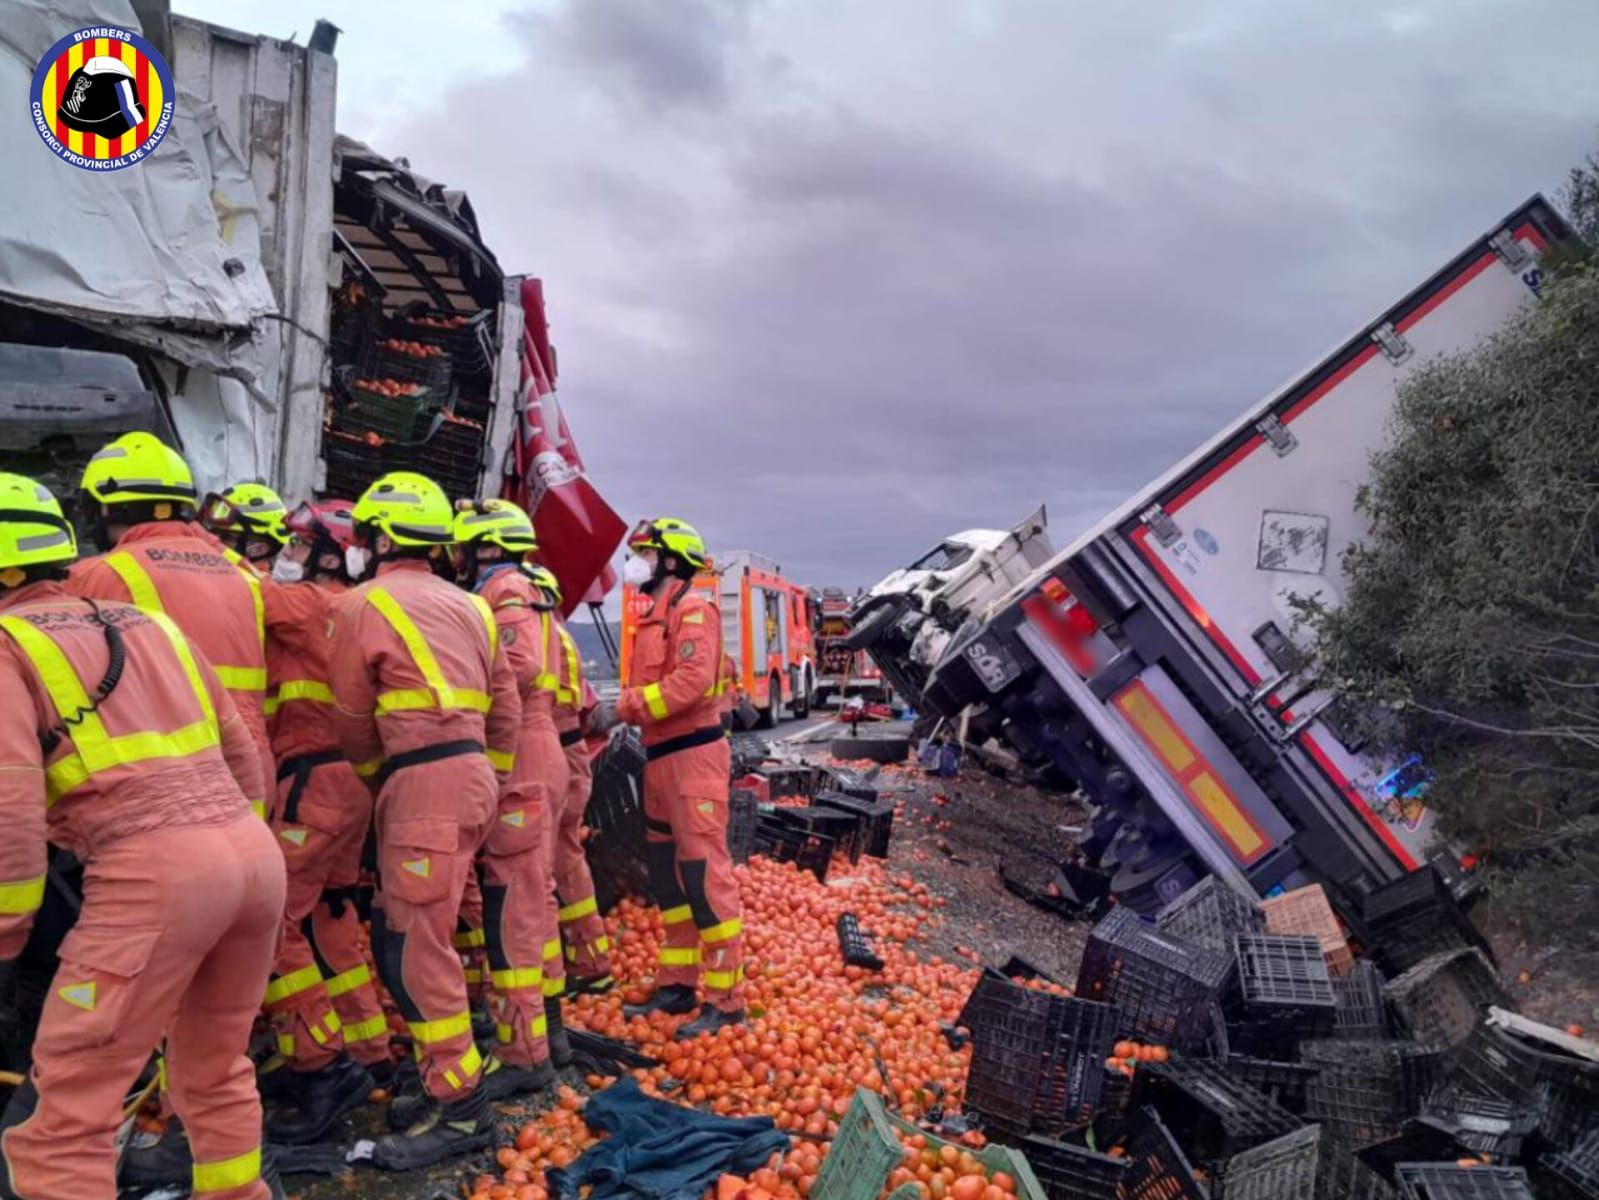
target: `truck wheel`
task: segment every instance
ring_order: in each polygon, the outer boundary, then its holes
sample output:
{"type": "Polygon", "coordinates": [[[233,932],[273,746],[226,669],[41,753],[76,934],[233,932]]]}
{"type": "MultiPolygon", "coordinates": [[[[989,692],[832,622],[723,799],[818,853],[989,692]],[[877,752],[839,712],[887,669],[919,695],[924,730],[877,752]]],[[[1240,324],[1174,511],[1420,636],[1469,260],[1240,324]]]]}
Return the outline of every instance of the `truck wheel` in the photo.
{"type": "Polygon", "coordinates": [[[811,708],[811,689],[812,683],[810,675],[802,670],[799,687],[796,691],[791,707],[792,714],[797,719],[804,719],[809,716],[811,708]]]}
{"type": "Polygon", "coordinates": [[[767,706],[760,710],[761,714],[758,727],[762,729],[773,729],[780,723],[782,716],[781,678],[773,674],[769,682],[769,701],[767,706]]]}
{"type": "Polygon", "coordinates": [[[867,736],[848,736],[835,738],[830,742],[830,751],[833,757],[846,760],[857,760],[862,759],[885,764],[901,762],[908,757],[910,750],[910,740],[902,736],[871,737],[867,736]]]}
{"type": "Polygon", "coordinates": [[[882,604],[865,615],[860,623],[852,627],[845,640],[845,644],[849,650],[854,651],[865,649],[877,641],[899,615],[900,603],[891,601],[882,604]]]}

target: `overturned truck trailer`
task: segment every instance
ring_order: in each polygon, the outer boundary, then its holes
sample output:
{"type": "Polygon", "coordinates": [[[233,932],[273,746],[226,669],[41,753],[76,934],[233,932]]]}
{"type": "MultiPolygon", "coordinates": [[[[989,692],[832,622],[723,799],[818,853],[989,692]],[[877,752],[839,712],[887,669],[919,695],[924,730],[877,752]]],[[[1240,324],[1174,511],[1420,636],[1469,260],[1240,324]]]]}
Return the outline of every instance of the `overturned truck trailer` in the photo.
{"type": "Polygon", "coordinates": [[[1307,634],[1295,621],[1295,597],[1339,602],[1343,551],[1368,528],[1355,503],[1373,451],[1382,444],[1399,382],[1431,359],[1478,345],[1539,292],[1541,251],[1570,234],[1544,199],[1535,197],[1303,375],[1231,423],[1205,446],[1140,492],[966,627],[941,659],[923,699],[947,716],[978,704],[978,724],[1081,786],[1099,809],[1086,850],[1113,874],[1112,888],[1124,902],[1146,911],[1172,900],[1203,874],[1216,874],[1251,895],[1314,880],[1332,885],[1346,902],[1421,865],[1436,847],[1432,817],[1419,800],[1420,766],[1372,752],[1356,738],[1338,699],[1309,680],[1307,634]]]}

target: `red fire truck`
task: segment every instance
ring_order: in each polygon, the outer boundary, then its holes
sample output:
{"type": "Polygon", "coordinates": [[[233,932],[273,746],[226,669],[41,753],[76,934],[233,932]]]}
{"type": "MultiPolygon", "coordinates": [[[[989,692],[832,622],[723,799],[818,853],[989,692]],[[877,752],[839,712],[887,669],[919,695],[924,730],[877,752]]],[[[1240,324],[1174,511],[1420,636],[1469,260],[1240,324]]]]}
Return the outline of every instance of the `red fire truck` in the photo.
{"type": "Polygon", "coordinates": [[[890,690],[879,667],[865,650],[852,650],[848,644],[850,626],[847,616],[855,599],[839,588],[823,588],[819,595],[813,593],[811,601],[818,614],[816,641],[819,676],[814,701],[819,708],[835,697],[840,701],[851,696],[860,696],[871,701],[886,701],[890,690]]]}

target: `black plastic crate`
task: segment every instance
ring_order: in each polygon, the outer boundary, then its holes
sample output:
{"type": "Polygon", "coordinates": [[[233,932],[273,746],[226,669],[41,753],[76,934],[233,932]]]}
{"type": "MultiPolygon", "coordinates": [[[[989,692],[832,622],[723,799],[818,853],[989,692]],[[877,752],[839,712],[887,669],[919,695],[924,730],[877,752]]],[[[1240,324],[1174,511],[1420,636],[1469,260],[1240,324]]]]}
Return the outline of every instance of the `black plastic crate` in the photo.
{"type": "Polygon", "coordinates": [[[1307,1086],[1306,1119],[1327,1126],[1345,1145],[1353,1147],[1395,1136],[1409,1118],[1416,1115],[1441,1078],[1443,1065],[1437,1052],[1406,1041],[1309,1040],[1301,1045],[1302,1060],[1320,1069],[1307,1086]]]}
{"type": "Polygon", "coordinates": [[[774,798],[799,796],[808,799],[815,795],[817,788],[817,773],[814,768],[796,764],[771,764],[760,767],[757,772],[768,781],[770,795],[774,798]]]}
{"type": "Polygon", "coordinates": [[[1406,1200],[1538,1200],[1531,1188],[1525,1171],[1518,1167],[1475,1166],[1469,1167],[1439,1163],[1401,1163],[1396,1170],[1401,1196],[1406,1200]]]}
{"type": "Polygon", "coordinates": [[[1223,997],[1233,973],[1232,955],[1198,945],[1152,927],[1126,906],[1116,906],[1093,928],[1083,956],[1075,989],[1078,995],[1115,1004],[1122,1012],[1126,1032],[1174,1049],[1202,1048],[1211,1032],[1211,1009],[1223,997]]]}
{"type": "Polygon", "coordinates": [[[758,817],[754,852],[764,854],[780,862],[792,862],[815,875],[819,881],[825,881],[836,846],[831,838],[809,833],[778,820],[773,816],[763,812],[758,817]]]}
{"type": "Polygon", "coordinates": [[[895,806],[892,801],[883,799],[867,799],[836,790],[822,790],[817,793],[814,801],[816,805],[835,808],[856,814],[861,820],[864,853],[872,857],[887,858],[891,845],[895,806]]]}
{"type": "Polygon", "coordinates": [[[1128,1169],[1122,1184],[1121,1200],[1210,1200],[1209,1190],[1157,1112],[1145,1109],[1132,1117],[1136,1129],[1127,1146],[1128,1169]]]}
{"type": "Polygon", "coordinates": [[[1567,1148],[1543,1156],[1538,1166],[1540,1187],[1539,1191],[1544,1200],[1599,1200],[1599,1123],[1589,1132],[1567,1148]]]}
{"type": "Polygon", "coordinates": [[[729,816],[727,832],[728,845],[731,857],[735,863],[745,863],[753,852],[759,812],[758,798],[754,792],[744,789],[732,789],[729,798],[729,816]]]}
{"type": "Polygon", "coordinates": [[[1325,1127],[1311,1125],[1241,1153],[1227,1163],[1222,1179],[1224,1200],[1385,1200],[1394,1193],[1384,1180],[1350,1156],[1325,1127]]]}
{"type": "Polygon", "coordinates": [[[820,786],[825,790],[834,790],[866,800],[880,800],[882,790],[875,781],[875,771],[869,776],[851,768],[828,766],[819,769],[824,781],[820,786]]]}
{"type": "Polygon", "coordinates": [[[1055,1136],[1093,1116],[1105,1077],[1104,1062],[1115,1042],[1121,1022],[1120,1013],[1111,1005],[1069,996],[1057,996],[1020,987],[994,972],[984,971],[963,1009],[961,1023],[971,1032],[973,1051],[966,1084],[966,1107],[982,1117],[986,1128],[1003,1136],[1016,1137],[1032,1133],[1055,1136]]]}
{"type": "MultiPolygon", "coordinates": [[[[1538,1127],[1539,1109],[1535,1103],[1514,1101],[1472,1093],[1447,1084],[1433,1093],[1423,1105],[1423,1118],[1446,1130],[1465,1148],[1475,1154],[1485,1154],[1502,1161],[1514,1161],[1519,1158],[1525,1139],[1538,1127]]],[[[1412,1161],[1424,1161],[1420,1156],[1413,1156],[1412,1161]]]]}
{"type": "Polygon", "coordinates": [[[1333,1037],[1367,1040],[1379,1040],[1389,1038],[1391,1031],[1381,976],[1374,963],[1360,959],[1349,973],[1332,979],[1335,1002],[1333,1037]]]}
{"type": "Polygon", "coordinates": [[[881,971],[885,964],[881,957],[876,954],[866,933],[861,927],[857,917],[854,913],[847,912],[840,914],[835,924],[841,953],[846,964],[875,972],[881,971]]]}
{"type": "Polygon", "coordinates": [[[1487,948],[1445,879],[1430,863],[1404,877],[1383,886],[1366,896],[1361,910],[1371,951],[1390,976],[1398,976],[1431,956],[1476,945],[1487,948]]]}
{"type": "Polygon", "coordinates": [[[363,377],[419,383],[440,392],[448,391],[452,378],[451,357],[444,348],[423,343],[418,339],[389,337],[370,344],[363,359],[359,361],[360,373],[363,377]],[[403,347],[412,343],[424,351],[416,355],[403,347]]]}
{"type": "Polygon", "coordinates": [[[1305,1110],[1309,1083],[1320,1073],[1319,1065],[1297,1062],[1268,1060],[1235,1054],[1226,1057],[1227,1069],[1233,1076],[1264,1094],[1290,1112],[1301,1116],[1305,1110]]]}
{"type": "Polygon", "coordinates": [[[1028,1136],[1016,1145],[1027,1160],[1049,1200],[1117,1200],[1130,1165],[1127,1159],[1108,1156],[1078,1145],[1036,1136],[1028,1136]]]}
{"type": "Polygon", "coordinates": [[[1484,1009],[1491,1005],[1508,1009],[1514,1007],[1493,966],[1478,949],[1468,948],[1440,953],[1424,960],[1384,987],[1385,998],[1412,1037],[1427,1044],[1447,1050],[1465,1041],[1479,1023],[1484,1009]]]}
{"type": "Polygon", "coordinates": [[[847,855],[851,862],[858,862],[861,853],[863,837],[859,819],[855,814],[828,807],[811,806],[807,807],[778,807],[772,813],[776,819],[809,834],[831,839],[838,850],[847,855]]]}
{"type": "Polygon", "coordinates": [[[1451,1086],[1463,1091],[1534,1106],[1539,1114],[1538,1128],[1544,1139],[1557,1148],[1571,1142],[1599,1120],[1599,1062],[1584,1055],[1589,1045],[1557,1029],[1501,1012],[1478,1024],[1453,1058],[1450,1073],[1451,1086]]]}
{"type": "Polygon", "coordinates": [[[1258,934],[1235,935],[1234,945],[1239,994],[1245,1009],[1265,1013],[1287,1010],[1294,1012],[1323,1011],[1330,1029],[1336,1001],[1331,978],[1317,939],[1313,937],[1258,934]]]}
{"type": "Polygon", "coordinates": [[[642,779],[645,754],[637,733],[630,731],[613,737],[594,759],[594,779],[583,822],[593,831],[584,848],[595,883],[597,901],[602,912],[608,910],[624,895],[649,896],[648,874],[643,855],[645,840],[642,779]]]}
{"type": "Polygon", "coordinates": [[[1260,906],[1215,876],[1208,876],[1158,912],[1156,919],[1158,928],[1195,944],[1231,953],[1234,934],[1257,933],[1265,931],[1265,918],[1260,906]]]}
{"type": "Polygon", "coordinates": [[[416,383],[405,383],[403,387],[416,390],[403,395],[389,395],[375,388],[377,381],[362,378],[349,381],[347,402],[335,408],[334,424],[336,428],[355,433],[370,432],[397,443],[409,443],[424,440],[431,431],[447,398],[447,394],[416,383]]]}
{"type": "Polygon", "coordinates": [[[1140,1065],[1138,1099],[1153,1106],[1187,1153],[1195,1161],[1211,1166],[1241,1151],[1283,1135],[1300,1127],[1304,1121],[1236,1076],[1223,1063],[1174,1055],[1168,1062],[1140,1065]]]}
{"type": "Polygon", "coordinates": [[[481,379],[492,375],[496,355],[492,310],[484,310],[472,315],[414,307],[410,307],[391,318],[390,329],[391,336],[435,344],[447,350],[455,373],[481,379]]]}

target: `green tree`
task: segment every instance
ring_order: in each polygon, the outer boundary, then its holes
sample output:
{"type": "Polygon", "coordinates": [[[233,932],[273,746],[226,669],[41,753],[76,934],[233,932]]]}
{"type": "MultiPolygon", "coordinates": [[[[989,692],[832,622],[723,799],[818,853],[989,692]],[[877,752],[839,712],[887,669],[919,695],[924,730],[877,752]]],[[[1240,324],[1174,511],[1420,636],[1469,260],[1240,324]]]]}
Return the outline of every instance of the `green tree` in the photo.
{"type": "MultiPolygon", "coordinates": [[[[1476,351],[1425,366],[1400,389],[1387,446],[1377,454],[1360,500],[1373,532],[1346,556],[1347,598],[1339,610],[1308,613],[1320,634],[1322,668],[1332,682],[1365,704],[1369,731],[1383,743],[1418,751],[1437,776],[1428,796],[1447,832],[1479,851],[1492,877],[1495,909],[1532,937],[1586,952],[1599,947],[1599,745],[1599,259],[1563,255],[1537,303],[1476,351]]],[[[1564,197],[1577,229],[1599,238],[1599,157],[1573,175],[1564,197]]]]}

